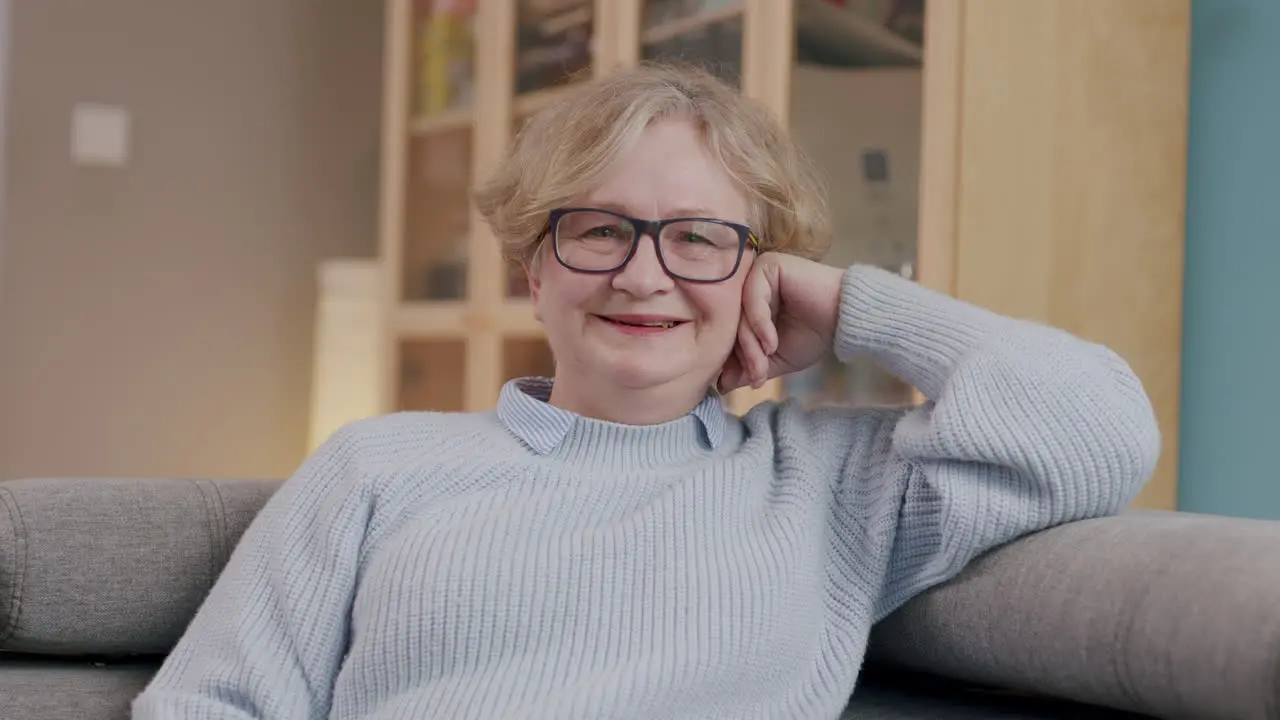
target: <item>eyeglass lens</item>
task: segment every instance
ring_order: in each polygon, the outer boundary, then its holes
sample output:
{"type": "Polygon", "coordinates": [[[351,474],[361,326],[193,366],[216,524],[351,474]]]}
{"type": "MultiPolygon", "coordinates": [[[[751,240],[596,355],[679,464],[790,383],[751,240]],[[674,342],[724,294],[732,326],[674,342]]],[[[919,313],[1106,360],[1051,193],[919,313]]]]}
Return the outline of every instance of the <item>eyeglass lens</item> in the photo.
{"type": "MultiPolygon", "coordinates": [[[[737,230],[731,226],[702,220],[676,221],[663,227],[658,240],[661,258],[671,273],[692,280],[714,281],[724,279],[733,273],[740,254],[741,241],[737,230]]],[[[571,268],[591,272],[610,271],[621,266],[630,252],[637,233],[635,226],[626,219],[607,213],[588,211],[573,211],[560,216],[555,229],[556,248],[562,261],[571,268]]]]}

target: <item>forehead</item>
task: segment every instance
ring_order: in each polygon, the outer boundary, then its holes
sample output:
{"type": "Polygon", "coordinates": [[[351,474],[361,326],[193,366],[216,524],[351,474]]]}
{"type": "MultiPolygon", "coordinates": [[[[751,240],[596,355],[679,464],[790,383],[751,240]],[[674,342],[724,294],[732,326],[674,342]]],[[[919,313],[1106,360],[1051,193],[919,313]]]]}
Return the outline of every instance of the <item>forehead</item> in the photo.
{"type": "Polygon", "coordinates": [[[746,199],[720,163],[711,156],[700,131],[693,122],[682,119],[670,119],[656,122],[647,127],[637,143],[614,160],[606,170],[597,186],[582,199],[582,203],[656,219],[693,213],[746,223],[748,211],[746,199]]]}

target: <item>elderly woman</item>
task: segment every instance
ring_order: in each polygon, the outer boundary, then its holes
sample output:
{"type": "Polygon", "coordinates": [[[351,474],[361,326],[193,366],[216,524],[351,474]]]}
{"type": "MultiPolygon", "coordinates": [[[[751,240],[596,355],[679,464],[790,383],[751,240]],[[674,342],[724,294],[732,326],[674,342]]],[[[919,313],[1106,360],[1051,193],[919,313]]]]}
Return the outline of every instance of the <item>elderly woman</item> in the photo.
{"type": "Polygon", "coordinates": [[[765,111],[704,73],[648,66],[592,81],[531,120],[477,203],[510,259],[523,263],[556,363],[555,377],[515,379],[504,387],[496,410],[477,414],[403,413],[357,422],[338,432],[289,479],[257,517],[175,650],[134,706],[137,718],[836,718],[854,692],[871,626],[913,596],[956,575],[974,557],[1001,543],[1057,524],[1117,512],[1133,498],[1155,464],[1160,440],[1149,402],[1136,376],[1116,354],[1048,327],[998,316],[869,267],[834,268],[815,262],[824,221],[819,190],[792,142],[765,111]],[[720,393],[804,368],[832,350],[843,360],[867,352],[921,391],[928,402],[905,409],[804,408],[796,402],[760,404],[741,418],[724,411],[720,393]]]}

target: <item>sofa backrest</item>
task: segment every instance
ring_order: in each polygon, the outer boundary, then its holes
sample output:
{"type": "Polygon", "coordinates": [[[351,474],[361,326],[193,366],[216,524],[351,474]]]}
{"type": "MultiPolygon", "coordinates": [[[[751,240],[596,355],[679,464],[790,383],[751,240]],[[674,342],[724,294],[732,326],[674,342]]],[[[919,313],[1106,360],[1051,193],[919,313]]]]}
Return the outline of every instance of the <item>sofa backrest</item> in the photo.
{"type": "Polygon", "coordinates": [[[170,651],[218,576],[243,532],[281,482],[277,480],[49,478],[0,482],[0,650],[56,655],[99,655],[162,654],[170,651]]]}

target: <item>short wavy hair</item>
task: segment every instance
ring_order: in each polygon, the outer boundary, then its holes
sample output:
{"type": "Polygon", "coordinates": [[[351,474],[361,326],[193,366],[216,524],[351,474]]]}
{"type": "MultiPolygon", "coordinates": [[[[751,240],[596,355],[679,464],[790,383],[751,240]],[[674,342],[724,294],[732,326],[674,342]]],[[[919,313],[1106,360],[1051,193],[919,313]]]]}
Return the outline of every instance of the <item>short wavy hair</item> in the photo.
{"type": "Polygon", "coordinates": [[[691,119],[702,129],[708,150],[745,194],[750,208],[749,222],[760,241],[760,251],[777,251],[819,260],[829,244],[829,225],[824,188],[815,169],[768,109],[697,66],[647,63],[636,68],[580,81],[569,94],[532,115],[517,135],[512,148],[489,179],[474,193],[478,211],[501,244],[504,259],[520,265],[531,265],[545,229],[549,212],[594,188],[614,159],[634,145],[651,122],[674,117],[691,119]]]}

